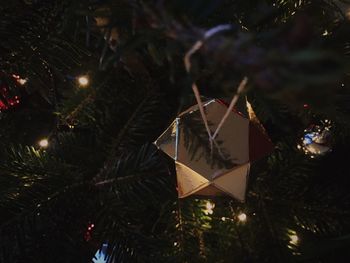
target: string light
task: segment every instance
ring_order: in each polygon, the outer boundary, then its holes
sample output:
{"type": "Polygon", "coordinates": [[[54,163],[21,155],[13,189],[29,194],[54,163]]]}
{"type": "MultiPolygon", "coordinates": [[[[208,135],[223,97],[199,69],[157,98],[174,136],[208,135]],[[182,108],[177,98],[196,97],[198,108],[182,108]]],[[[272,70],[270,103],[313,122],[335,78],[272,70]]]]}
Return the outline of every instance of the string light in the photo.
{"type": "Polygon", "coordinates": [[[293,245],[297,245],[299,241],[299,239],[297,235],[290,235],[290,243],[293,245]]]}
{"type": "Polygon", "coordinates": [[[18,79],[17,82],[21,85],[25,85],[27,83],[27,79],[18,79]]]}
{"type": "Polygon", "coordinates": [[[45,139],[41,139],[38,144],[39,144],[39,146],[43,148],[47,148],[49,144],[48,139],[44,138],[45,139]]]}
{"type": "Polygon", "coordinates": [[[300,241],[298,236],[296,232],[293,230],[288,230],[289,242],[289,243],[291,246],[295,246],[298,245],[299,241],[300,241]]]}
{"type": "Polygon", "coordinates": [[[294,234],[295,235],[291,235],[289,236],[290,240],[289,243],[295,246],[298,245],[299,241],[299,237],[298,236],[294,234]]]}
{"type": "Polygon", "coordinates": [[[84,235],[84,239],[87,241],[90,241],[92,237],[92,231],[95,226],[94,224],[89,224],[87,228],[87,230],[84,235]]]}
{"type": "Polygon", "coordinates": [[[81,75],[83,76],[79,76],[77,79],[79,84],[79,86],[84,87],[86,87],[89,83],[89,79],[87,75],[81,75]]]}
{"type": "Polygon", "coordinates": [[[213,214],[213,209],[215,208],[215,204],[209,201],[207,201],[206,203],[206,207],[205,205],[206,209],[205,208],[204,212],[206,215],[211,214],[213,214]]]}
{"type": "Polygon", "coordinates": [[[240,213],[237,217],[240,222],[246,222],[247,218],[247,215],[244,213],[240,213]]]}
{"type": "Polygon", "coordinates": [[[27,79],[24,79],[19,76],[20,75],[12,74],[12,78],[13,77],[16,79],[17,83],[23,86],[24,85],[27,83],[27,79]]]}

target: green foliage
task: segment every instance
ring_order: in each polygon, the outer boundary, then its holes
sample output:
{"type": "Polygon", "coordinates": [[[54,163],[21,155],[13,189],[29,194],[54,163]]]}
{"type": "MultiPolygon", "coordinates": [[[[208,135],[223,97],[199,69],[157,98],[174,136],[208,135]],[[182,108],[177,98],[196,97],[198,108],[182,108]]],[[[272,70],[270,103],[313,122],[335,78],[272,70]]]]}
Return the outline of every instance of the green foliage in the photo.
{"type": "MultiPolygon", "coordinates": [[[[108,243],[109,262],[338,262],[350,258],[347,248],[349,242],[349,175],[348,160],[349,130],[349,42],[348,37],[349,23],[338,1],[267,0],[171,1],[47,1],[8,1],[0,7],[2,13],[0,29],[1,70],[9,75],[18,74],[28,79],[19,108],[0,113],[0,262],[89,262],[102,243],[108,243]],[[245,75],[249,78],[247,97],[275,145],[274,153],[252,165],[246,204],[223,197],[208,199],[193,197],[177,200],[174,163],[151,144],[184,107],[194,103],[190,83],[196,80],[202,95],[209,97],[232,97],[238,84],[245,75]],[[317,120],[332,119],[332,153],[311,160],[296,148],[305,128],[317,120]],[[210,28],[219,24],[231,24],[233,30],[211,37],[193,57],[190,77],[184,72],[183,55],[210,28]],[[75,77],[87,73],[90,81],[87,87],[79,88],[75,77]],[[44,136],[50,140],[48,149],[38,148],[37,141],[44,136]],[[90,240],[85,238],[89,223],[95,224],[90,240]],[[215,204],[215,208],[207,208],[208,201],[215,204]],[[242,213],[247,216],[246,220],[239,220],[242,213]]],[[[206,137],[202,124],[198,120],[190,122],[192,134],[186,134],[186,144],[193,157],[197,154],[206,137]]]]}

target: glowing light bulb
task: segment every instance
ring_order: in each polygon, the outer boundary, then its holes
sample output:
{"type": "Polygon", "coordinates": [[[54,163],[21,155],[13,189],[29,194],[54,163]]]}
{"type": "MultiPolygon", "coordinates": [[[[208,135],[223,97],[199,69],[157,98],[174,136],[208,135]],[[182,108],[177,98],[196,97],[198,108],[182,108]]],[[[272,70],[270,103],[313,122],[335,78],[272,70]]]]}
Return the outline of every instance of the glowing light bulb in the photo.
{"type": "Polygon", "coordinates": [[[17,82],[21,85],[25,85],[27,83],[27,79],[18,79],[17,82]]]}
{"type": "Polygon", "coordinates": [[[43,148],[47,148],[49,144],[48,139],[45,138],[45,139],[40,140],[38,144],[39,144],[39,146],[43,148]]]}
{"type": "Polygon", "coordinates": [[[293,249],[293,246],[299,245],[298,244],[300,241],[298,236],[296,232],[297,231],[291,230],[293,229],[288,229],[289,244],[291,245],[287,246],[292,249],[293,249]]]}
{"type": "Polygon", "coordinates": [[[78,80],[78,82],[81,87],[85,87],[89,84],[89,80],[88,76],[84,75],[83,76],[79,76],[77,80],[78,80]]]}
{"type": "Polygon", "coordinates": [[[25,85],[27,83],[27,79],[24,79],[19,76],[20,75],[12,74],[12,78],[13,77],[16,79],[17,83],[21,85],[25,85]]]}
{"type": "Polygon", "coordinates": [[[245,222],[247,219],[247,215],[244,213],[240,213],[237,217],[240,222],[245,222]]]}
{"type": "Polygon", "coordinates": [[[213,210],[215,206],[215,204],[209,201],[207,201],[206,204],[206,210],[205,208],[204,212],[206,215],[211,214],[213,214],[213,210]]]}
{"type": "Polygon", "coordinates": [[[295,234],[291,234],[290,236],[289,234],[290,242],[289,240],[290,244],[295,245],[297,245],[299,242],[299,237],[295,234]]]}

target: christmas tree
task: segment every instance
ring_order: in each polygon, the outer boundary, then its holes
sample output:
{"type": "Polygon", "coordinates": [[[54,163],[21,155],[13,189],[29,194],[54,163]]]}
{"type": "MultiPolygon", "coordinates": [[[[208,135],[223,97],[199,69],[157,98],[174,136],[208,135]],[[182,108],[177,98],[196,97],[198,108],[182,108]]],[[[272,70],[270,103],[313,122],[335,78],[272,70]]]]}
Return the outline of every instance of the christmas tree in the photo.
{"type": "Polygon", "coordinates": [[[350,111],[349,67],[350,41],[350,5],[348,1],[316,0],[193,0],[189,1],[135,0],[77,0],[73,1],[15,0],[1,3],[0,41],[0,262],[259,262],[348,262],[350,239],[349,181],[350,111]],[[223,183],[223,196],[212,189],[205,193],[196,190],[182,196],[181,176],[198,176],[189,179],[193,185],[202,174],[195,169],[182,171],[187,163],[163,148],[158,138],[168,138],[172,147],[186,150],[187,162],[202,162],[201,169],[206,165],[216,173],[247,165],[244,175],[244,185],[238,189],[243,196],[240,200],[229,194],[226,187],[240,187],[237,183],[223,183]],[[261,151],[261,140],[251,140],[251,123],[255,123],[257,130],[274,147],[252,162],[250,143],[261,151]],[[228,115],[215,113],[217,124],[222,120],[222,129],[212,129],[209,106],[211,101],[228,115]],[[219,150],[222,145],[230,145],[229,149],[246,155],[244,161],[234,159],[227,161],[228,152],[219,150]],[[242,120],[235,126],[226,124],[234,118],[242,120]],[[246,149],[241,146],[242,140],[246,141],[246,149]]]}

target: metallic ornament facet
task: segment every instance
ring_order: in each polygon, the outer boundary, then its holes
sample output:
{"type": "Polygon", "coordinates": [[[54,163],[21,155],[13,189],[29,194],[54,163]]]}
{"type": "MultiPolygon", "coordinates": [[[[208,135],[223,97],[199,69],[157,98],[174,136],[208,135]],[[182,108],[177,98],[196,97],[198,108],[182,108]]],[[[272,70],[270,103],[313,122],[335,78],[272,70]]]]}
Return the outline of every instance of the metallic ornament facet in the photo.
{"type": "Polygon", "coordinates": [[[323,155],[331,151],[331,145],[330,141],[331,137],[331,122],[328,120],[324,120],[318,125],[311,125],[308,129],[304,130],[304,134],[302,138],[301,137],[301,142],[298,146],[299,149],[303,150],[305,154],[311,156],[309,157],[314,158],[317,156],[323,155]]]}

